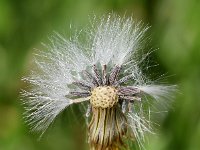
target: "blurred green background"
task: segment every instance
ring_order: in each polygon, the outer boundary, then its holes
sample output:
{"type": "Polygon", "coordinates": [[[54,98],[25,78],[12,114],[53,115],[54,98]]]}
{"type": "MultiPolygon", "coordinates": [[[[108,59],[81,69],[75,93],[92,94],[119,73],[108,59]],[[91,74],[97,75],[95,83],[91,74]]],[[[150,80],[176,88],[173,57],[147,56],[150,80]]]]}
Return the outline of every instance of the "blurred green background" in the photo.
{"type": "Polygon", "coordinates": [[[126,16],[133,15],[136,20],[142,20],[152,26],[150,31],[152,35],[152,40],[151,45],[156,48],[160,47],[153,55],[154,60],[160,64],[155,71],[166,72],[173,77],[167,78],[168,83],[178,84],[180,93],[176,97],[173,108],[166,116],[161,124],[158,136],[151,136],[147,149],[152,150],[200,150],[200,0],[101,0],[0,0],[0,150],[82,150],[87,149],[86,139],[87,135],[85,131],[86,125],[83,126],[84,119],[82,114],[80,114],[75,105],[73,109],[76,113],[70,110],[62,113],[57,119],[52,126],[41,140],[37,141],[38,135],[31,134],[22,119],[23,107],[20,105],[19,90],[25,86],[19,78],[27,74],[30,69],[33,49],[41,47],[41,42],[47,41],[48,36],[54,31],[70,36],[69,26],[71,22],[74,27],[80,29],[88,25],[88,15],[94,15],[101,16],[106,13],[113,12],[121,15],[128,14],[126,16]]]}

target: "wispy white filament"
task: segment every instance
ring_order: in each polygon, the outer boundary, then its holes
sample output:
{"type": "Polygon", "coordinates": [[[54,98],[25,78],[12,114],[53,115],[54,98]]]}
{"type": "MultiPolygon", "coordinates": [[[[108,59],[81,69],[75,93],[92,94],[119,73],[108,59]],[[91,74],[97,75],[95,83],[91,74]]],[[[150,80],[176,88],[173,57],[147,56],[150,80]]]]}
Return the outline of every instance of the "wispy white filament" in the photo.
{"type": "Polygon", "coordinates": [[[130,18],[127,19],[118,17],[119,16],[109,16],[106,20],[104,17],[101,21],[100,25],[95,30],[91,30],[90,38],[92,39],[92,45],[91,49],[94,54],[94,61],[96,62],[100,61],[101,64],[107,64],[110,62],[121,65],[127,62],[131,56],[135,54],[140,48],[141,50],[143,36],[146,31],[147,31],[148,27],[143,28],[141,27],[141,23],[136,23],[130,18]]]}
{"type": "MultiPolygon", "coordinates": [[[[32,130],[44,132],[53,121],[59,113],[70,105],[74,103],[74,102],[65,96],[73,89],[69,85],[75,81],[82,81],[89,85],[92,84],[87,80],[81,74],[84,69],[93,74],[91,69],[94,64],[100,63],[102,65],[106,64],[112,68],[117,65],[121,66],[123,69],[120,73],[121,78],[122,77],[132,76],[130,86],[136,87],[141,90],[144,94],[148,94],[157,100],[165,98],[168,98],[175,89],[175,86],[170,86],[147,84],[146,80],[139,66],[141,62],[138,56],[143,46],[144,34],[147,31],[148,27],[141,27],[141,23],[135,23],[132,18],[125,19],[115,15],[109,15],[109,18],[104,18],[100,21],[99,25],[86,32],[88,38],[87,43],[82,44],[78,39],[78,37],[74,37],[69,40],[65,39],[64,37],[57,33],[52,37],[50,39],[51,43],[44,46],[48,49],[45,51],[36,51],[35,60],[36,69],[32,69],[31,75],[22,79],[31,85],[30,90],[22,90],[23,101],[26,107],[25,117],[27,121],[32,127],[32,130]]],[[[140,111],[135,110],[127,114],[129,125],[139,143],[143,141],[145,132],[152,132],[150,127],[148,126],[150,122],[145,119],[143,113],[144,109],[140,109],[140,111]]],[[[142,56],[141,60],[143,60],[142,56]]]]}
{"type": "Polygon", "coordinates": [[[147,94],[148,94],[154,98],[154,99],[159,100],[164,98],[165,99],[173,98],[171,97],[173,96],[172,93],[173,92],[176,90],[177,86],[175,85],[163,86],[165,85],[144,85],[142,86],[137,87],[139,88],[139,89],[147,94]]]}

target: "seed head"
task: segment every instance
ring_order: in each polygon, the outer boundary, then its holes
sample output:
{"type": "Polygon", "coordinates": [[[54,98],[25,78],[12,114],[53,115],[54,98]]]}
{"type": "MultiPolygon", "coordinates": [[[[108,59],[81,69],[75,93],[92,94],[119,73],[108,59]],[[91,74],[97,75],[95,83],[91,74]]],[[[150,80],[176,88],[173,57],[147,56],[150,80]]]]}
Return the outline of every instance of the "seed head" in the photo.
{"type": "MultiPolygon", "coordinates": [[[[103,17],[97,27],[92,24],[92,28],[86,31],[86,41],[83,43],[79,42],[78,35],[68,40],[58,33],[50,38],[51,44],[45,45],[49,51],[37,51],[35,58],[36,69],[32,69],[30,76],[23,78],[24,81],[28,82],[31,86],[30,90],[22,90],[23,101],[25,105],[25,117],[26,121],[31,127],[33,131],[38,131],[43,133],[59,114],[70,105],[77,103],[82,103],[88,106],[86,115],[90,121],[88,125],[88,140],[91,150],[118,150],[127,146],[124,142],[125,139],[136,139],[140,147],[143,148],[143,143],[145,140],[145,132],[152,133],[150,114],[150,104],[149,99],[155,99],[158,104],[163,99],[171,99],[171,93],[175,90],[176,86],[171,85],[169,86],[156,84],[145,77],[141,65],[145,60],[149,53],[141,55],[143,49],[146,41],[144,35],[149,27],[142,27],[142,23],[135,23],[132,18],[125,19],[115,15],[110,15],[107,17],[103,17]]],[[[147,65],[145,68],[149,68],[147,65]]]]}
{"type": "Polygon", "coordinates": [[[93,107],[108,108],[110,108],[117,104],[118,100],[117,88],[116,90],[115,87],[107,86],[100,86],[95,88],[91,91],[91,95],[90,102],[93,107]]]}

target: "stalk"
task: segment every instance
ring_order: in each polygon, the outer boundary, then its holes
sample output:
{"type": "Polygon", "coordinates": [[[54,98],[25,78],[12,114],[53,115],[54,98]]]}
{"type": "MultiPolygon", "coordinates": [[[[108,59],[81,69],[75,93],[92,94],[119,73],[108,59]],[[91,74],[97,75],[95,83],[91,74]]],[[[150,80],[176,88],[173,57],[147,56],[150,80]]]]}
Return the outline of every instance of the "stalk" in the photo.
{"type": "Polygon", "coordinates": [[[97,108],[93,107],[92,110],[92,117],[89,126],[88,125],[89,131],[89,138],[90,150],[119,150],[123,147],[125,147],[124,143],[123,142],[123,137],[126,135],[127,131],[127,121],[125,116],[118,105],[114,105],[113,107],[107,108],[103,108],[99,107],[97,108]]]}

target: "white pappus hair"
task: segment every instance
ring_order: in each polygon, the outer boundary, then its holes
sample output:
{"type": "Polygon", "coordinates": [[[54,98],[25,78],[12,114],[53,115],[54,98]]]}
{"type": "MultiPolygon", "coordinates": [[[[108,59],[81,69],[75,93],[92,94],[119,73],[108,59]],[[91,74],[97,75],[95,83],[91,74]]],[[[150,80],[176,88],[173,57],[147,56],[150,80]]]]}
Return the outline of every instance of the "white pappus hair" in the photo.
{"type": "MultiPolygon", "coordinates": [[[[149,95],[153,98],[159,101],[159,99],[168,98],[175,89],[175,86],[171,86],[148,84],[147,79],[142,73],[142,71],[139,66],[143,58],[137,56],[140,55],[145,40],[144,35],[148,28],[149,27],[142,27],[142,24],[134,22],[132,18],[122,18],[116,15],[111,14],[107,18],[105,17],[101,20],[98,26],[86,31],[87,43],[80,43],[78,37],[69,40],[57,33],[49,39],[51,44],[46,45],[47,50],[45,51],[38,50],[35,55],[35,63],[36,69],[33,69],[28,77],[24,77],[23,80],[31,85],[29,90],[22,90],[23,102],[25,105],[25,118],[27,122],[31,127],[33,131],[38,131],[43,133],[54,120],[60,112],[61,112],[71,104],[76,103],[72,99],[66,96],[72,91],[77,90],[70,87],[73,82],[80,81],[87,85],[91,85],[91,80],[86,79],[81,73],[86,70],[91,74],[94,75],[94,71],[91,69],[93,65],[107,65],[111,68],[118,65],[123,67],[123,69],[120,73],[121,79],[119,82],[124,82],[128,77],[133,82],[125,84],[131,87],[135,87],[141,91],[145,95],[149,95]]],[[[138,143],[144,142],[144,132],[152,132],[150,125],[149,127],[150,120],[145,119],[144,111],[142,107],[134,109],[135,105],[127,115],[128,123],[138,143]]],[[[144,100],[141,100],[141,107],[144,100]]]]}

